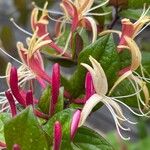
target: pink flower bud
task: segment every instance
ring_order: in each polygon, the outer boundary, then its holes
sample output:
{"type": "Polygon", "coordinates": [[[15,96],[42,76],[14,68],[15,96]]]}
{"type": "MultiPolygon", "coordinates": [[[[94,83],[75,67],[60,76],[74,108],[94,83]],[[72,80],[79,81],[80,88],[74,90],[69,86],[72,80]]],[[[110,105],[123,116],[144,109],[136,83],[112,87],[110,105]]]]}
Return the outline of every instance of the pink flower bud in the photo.
{"type": "Polygon", "coordinates": [[[78,128],[79,121],[80,121],[81,112],[82,111],[78,110],[74,112],[71,124],[71,139],[73,140],[74,137],[78,128]]]}
{"type": "Polygon", "coordinates": [[[53,65],[52,74],[52,93],[51,91],[52,94],[50,108],[50,115],[52,116],[54,114],[56,105],[58,100],[59,93],[60,83],[60,67],[58,63],[57,63],[53,65]]]}
{"type": "Polygon", "coordinates": [[[54,125],[54,146],[53,150],[60,150],[62,139],[62,127],[60,122],[58,121],[56,121],[54,125]]]}

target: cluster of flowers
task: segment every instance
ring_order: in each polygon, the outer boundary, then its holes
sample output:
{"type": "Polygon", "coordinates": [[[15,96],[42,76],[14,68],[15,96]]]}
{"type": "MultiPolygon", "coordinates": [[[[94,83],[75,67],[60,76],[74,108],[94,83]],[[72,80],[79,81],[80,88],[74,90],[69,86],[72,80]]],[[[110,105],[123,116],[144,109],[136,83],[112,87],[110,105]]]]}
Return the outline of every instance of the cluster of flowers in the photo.
{"type": "MultiPolygon", "coordinates": [[[[1,51],[19,63],[20,65],[18,69],[12,66],[9,62],[6,71],[6,76],[0,78],[6,78],[7,83],[9,88],[4,92],[0,92],[0,102],[1,108],[0,112],[11,110],[12,116],[14,118],[17,114],[17,105],[18,103],[25,108],[30,105],[32,105],[35,116],[49,120],[48,119],[54,115],[59,93],[59,89],[61,85],[60,78],[60,67],[58,63],[54,64],[52,68],[52,76],[48,75],[45,70],[43,61],[40,50],[45,46],[48,46],[56,51],[56,55],[62,56],[64,58],[71,59],[71,53],[67,50],[69,42],[72,38],[73,32],[77,30],[77,28],[82,26],[83,28],[90,29],[93,33],[92,43],[97,39],[97,25],[95,20],[90,16],[97,15],[105,15],[109,13],[98,14],[90,12],[108,3],[108,1],[102,4],[92,7],[94,0],[86,0],[82,1],[76,0],[73,2],[69,0],[62,0],[61,6],[65,13],[59,12],[49,11],[46,9],[47,3],[45,5],[44,10],[36,6],[33,10],[31,16],[31,23],[33,34],[24,31],[32,37],[26,39],[27,47],[26,49],[24,44],[20,42],[17,43],[18,54],[19,54],[21,61],[14,58],[1,49],[1,51]],[[71,30],[64,48],[59,47],[52,39],[49,34],[48,30],[49,18],[50,18],[49,13],[54,13],[62,15],[57,22],[57,39],[62,34],[65,23],[71,23],[71,30]],[[38,101],[34,96],[35,90],[33,87],[33,80],[37,80],[43,89],[50,83],[52,96],[51,94],[49,114],[45,114],[37,109],[35,107],[38,101]],[[28,83],[29,91],[25,87],[28,83]],[[42,12],[39,18],[39,11],[43,11],[42,12]]],[[[100,102],[104,103],[110,111],[114,119],[119,134],[124,140],[128,139],[121,134],[120,129],[125,130],[131,130],[128,128],[123,127],[122,122],[126,121],[132,124],[136,124],[125,117],[119,104],[122,104],[134,114],[138,116],[148,116],[150,112],[144,113],[142,109],[144,105],[145,110],[149,110],[149,99],[150,101],[149,91],[146,85],[146,82],[150,82],[150,79],[146,78],[141,64],[142,57],[139,49],[134,39],[146,26],[150,24],[150,17],[146,15],[150,8],[145,7],[139,20],[133,23],[128,19],[122,19],[122,31],[107,30],[100,33],[101,36],[108,33],[115,33],[119,34],[120,39],[117,47],[118,53],[122,52],[124,49],[128,49],[131,53],[131,65],[118,72],[119,77],[110,91],[108,89],[108,82],[104,71],[99,62],[91,56],[89,57],[92,67],[87,64],[82,63],[81,65],[85,67],[88,71],[86,75],[85,84],[85,94],[84,98],[74,100],[75,103],[82,103],[84,105],[82,110],[76,110],[73,116],[71,126],[71,133],[70,138],[73,139],[78,127],[82,126],[94,107],[100,102]],[[134,94],[115,97],[110,96],[113,91],[124,79],[128,79],[131,83],[135,90],[134,94]],[[119,99],[135,96],[136,94],[140,113],[134,111],[119,99]],[[142,76],[135,71],[140,67],[142,76]],[[143,92],[145,100],[141,99],[140,92],[143,92]]],[[[56,120],[54,127],[54,150],[59,150],[62,138],[62,126],[60,122],[56,120]]],[[[15,144],[14,146],[14,150],[20,150],[19,145],[15,144]]],[[[69,98],[69,93],[65,90],[64,96],[69,98]]],[[[0,143],[0,146],[6,147],[5,143],[0,143]]],[[[13,20],[12,21],[17,26],[13,20]]]]}

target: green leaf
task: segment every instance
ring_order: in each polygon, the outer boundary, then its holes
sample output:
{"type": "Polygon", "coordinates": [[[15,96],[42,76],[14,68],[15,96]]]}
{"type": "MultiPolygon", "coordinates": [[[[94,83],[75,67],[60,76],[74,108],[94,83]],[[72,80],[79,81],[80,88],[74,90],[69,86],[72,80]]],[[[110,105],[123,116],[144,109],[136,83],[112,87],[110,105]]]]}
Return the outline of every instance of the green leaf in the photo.
{"type": "Polygon", "coordinates": [[[10,114],[6,113],[1,113],[0,116],[0,141],[4,141],[3,142],[5,141],[4,134],[4,126],[7,121],[10,120],[11,116],[10,118],[10,114]]]}
{"type": "Polygon", "coordinates": [[[135,9],[137,10],[133,9],[126,9],[128,10],[124,10],[119,13],[119,17],[120,15],[121,17],[135,20],[138,20],[141,15],[142,11],[141,9],[135,9]]]}
{"type": "Polygon", "coordinates": [[[128,0],[128,8],[142,8],[145,2],[148,6],[150,4],[150,0],[128,0]]]}
{"type": "Polygon", "coordinates": [[[112,87],[112,86],[115,81],[117,77],[116,74],[119,70],[120,66],[119,56],[116,50],[116,47],[113,39],[112,36],[107,35],[100,38],[94,43],[85,48],[80,54],[78,59],[78,63],[77,68],[73,75],[69,78],[71,79],[67,79],[63,77],[62,78],[62,83],[65,88],[68,92],[70,92],[73,97],[77,97],[82,94],[84,93],[84,84],[85,76],[87,71],[82,65],[81,67],[81,63],[86,63],[91,65],[89,59],[89,57],[90,55],[100,62],[106,74],[108,80],[109,86],[109,88],[112,87]]]}
{"type": "Polygon", "coordinates": [[[49,136],[51,140],[50,139],[51,143],[50,142],[51,146],[53,141],[53,136],[52,132],[53,133],[54,124],[57,120],[58,121],[61,123],[62,127],[62,134],[63,136],[62,147],[61,147],[62,149],[65,148],[67,143],[70,143],[70,132],[72,117],[75,110],[71,109],[66,109],[54,115],[46,124],[46,125],[43,126],[43,128],[45,131],[49,136]]]}
{"type": "MultiPolygon", "coordinates": [[[[48,114],[49,114],[50,103],[51,97],[51,88],[49,85],[43,92],[38,104],[38,106],[43,113],[48,114]]],[[[55,113],[56,113],[63,110],[64,104],[64,98],[63,100],[64,96],[63,98],[64,90],[64,89],[62,86],[59,90],[58,102],[57,103],[55,113]]]]}
{"type": "Polygon", "coordinates": [[[59,90],[59,94],[58,101],[57,101],[55,113],[62,111],[64,107],[64,89],[62,86],[59,90]]]}
{"type": "Polygon", "coordinates": [[[49,86],[48,85],[44,91],[43,91],[39,101],[38,106],[43,113],[48,114],[49,114],[50,101],[51,97],[51,87],[49,86]]]}
{"type": "Polygon", "coordinates": [[[36,118],[33,113],[32,107],[29,107],[23,111],[18,115],[14,118],[9,121],[5,124],[4,129],[5,136],[7,147],[8,150],[12,150],[13,145],[15,144],[19,144],[21,148],[21,150],[48,150],[48,144],[45,133],[41,128],[36,118]]]}
{"type": "Polygon", "coordinates": [[[101,135],[100,135],[93,130],[86,127],[83,127],[79,128],[75,137],[73,141],[72,147],[74,147],[71,149],[77,150],[75,149],[74,148],[75,145],[79,150],[113,150],[112,144],[111,146],[101,135]]]}

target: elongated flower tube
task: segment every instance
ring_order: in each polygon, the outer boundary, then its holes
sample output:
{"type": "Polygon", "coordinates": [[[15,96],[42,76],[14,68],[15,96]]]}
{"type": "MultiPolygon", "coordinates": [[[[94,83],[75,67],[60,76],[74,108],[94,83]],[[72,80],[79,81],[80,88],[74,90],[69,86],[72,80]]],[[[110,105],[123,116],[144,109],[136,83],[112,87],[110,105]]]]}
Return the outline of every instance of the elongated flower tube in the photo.
{"type": "Polygon", "coordinates": [[[53,146],[53,150],[60,150],[61,149],[62,135],[62,127],[60,122],[58,121],[56,121],[54,125],[54,137],[53,146]]]}
{"type": "Polygon", "coordinates": [[[73,140],[74,137],[77,131],[80,119],[81,115],[81,111],[80,110],[76,110],[73,115],[73,116],[71,124],[71,139],[73,140]]]}
{"type": "Polygon", "coordinates": [[[11,91],[6,91],[5,94],[7,98],[7,99],[9,102],[12,115],[12,117],[16,116],[17,112],[15,101],[11,93],[9,92],[11,91]]]}
{"type": "Polygon", "coordinates": [[[18,77],[17,70],[14,66],[13,68],[12,66],[10,74],[10,78],[9,82],[10,88],[13,94],[16,99],[21,105],[26,106],[25,100],[20,93],[20,91],[18,85],[18,77]]]}
{"type": "Polygon", "coordinates": [[[46,1],[43,11],[42,9],[42,13],[39,19],[39,12],[38,8],[34,8],[31,15],[31,24],[33,31],[36,31],[36,27],[37,28],[39,29],[37,33],[37,36],[40,38],[44,36],[45,34],[46,36],[42,39],[44,43],[44,41],[51,41],[47,44],[55,50],[60,54],[64,53],[63,54],[63,56],[71,58],[70,57],[72,56],[67,52],[63,53],[63,49],[62,49],[55,44],[49,35],[48,30],[48,23],[49,25],[48,17],[48,13],[46,9],[48,4],[46,1]]]}
{"type": "MultiPolygon", "coordinates": [[[[119,104],[121,104],[134,114],[138,116],[143,116],[145,115],[134,112],[131,108],[121,101],[116,98],[124,98],[133,96],[137,94],[138,93],[133,93],[132,95],[128,95],[116,97],[109,97],[106,95],[108,91],[108,84],[106,76],[104,71],[100,64],[92,57],[90,55],[90,58],[89,58],[92,64],[93,68],[90,66],[86,64],[82,63],[82,64],[91,74],[94,86],[96,93],[91,96],[86,102],[81,112],[79,127],[82,126],[88,116],[91,112],[94,107],[100,102],[101,102],[108,108],[112,115],[115,122],[116,127],[119,134],[124,140],[128,140],[131,138],[126,138],[121,134],[120,129],[124,130],[125,131],[129,131],[130,129],[131,128],[126,128],[121,125],[122,122],[128,122],[132,124],[136,124],[125,117],[119,104]]],[[[139,90],[138,92],[140,92],[139,90]]]]}
{"type": "Polygon", "coordinates": [[[60,82],[60,67],[58,63],[57,63],[53,65],[52,72],[52,91],[51,92],[52,94],[50,102],[50,106],[49,115],[52,116],[54,114],[56,106],[58,99],[59,94],[60,82]]]}

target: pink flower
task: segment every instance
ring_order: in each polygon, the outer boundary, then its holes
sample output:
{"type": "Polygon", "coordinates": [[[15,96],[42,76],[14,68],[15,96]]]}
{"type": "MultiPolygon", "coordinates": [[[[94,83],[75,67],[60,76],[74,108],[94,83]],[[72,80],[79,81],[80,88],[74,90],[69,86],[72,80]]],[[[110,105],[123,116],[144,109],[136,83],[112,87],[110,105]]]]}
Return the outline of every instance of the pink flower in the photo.
{"type": "Polygon", "coordinates": [[[43,38],[43,42],[44,40],[48,40],[51,42],[46,45],[48,45],[55,50],[56,50],[57,53],[61,54],[66,57],[69,57],[70,59],[71,55],[70,54],[66,52],[64,53],[63,54],[63,49],[62,49],[55,44],[52,39],[49,35],[48,30],[48,23],[49,25],[48,17],[48,13],[46,9],[46,8],[48,4],[46,1],[44,8],[42,12],[42,16],[41,14],[40,18],[38,18],[39,16],[39,12],[38,8],[34,8],[31,15],[31,24],[33,31],[36,31],[37,27],[39,29],[37,33],[37,35],[39,38],[45,35],[47,35],[43,38]]]}
{"type": "Polygon", "coordinates": [[[109,14],[107,13],[91,13],[91,11],[96,9],[108,3],[108,0],[105,2],[100,4],[95,7],[92,7],[94,0],[77,0],[73,2],[74,1],[66,0],[62,0],[62,3],[60,5],[64,11],[66,18],[72,19],[71,20],[71,31],[72,33],[76,31],[77,27],[81,26],[86,28],[92,30],[93,34],[93,37],[92,42],[94,42],[96,40],[97,36],[97,26],[96,21],[90,16],[100,16],[109,14]]]}
{"type": "Polygon", "coordinates": [[[31,39],[29,38],[27,39],[28,49],[24,48],[24,47],[23,43],[19,42],[17,44],[18,52],[21,59],[23,63],[22,69],[24,67],[25,69],[20,71],[22,76],[24,76],[24,75],[27,71],[27,69],[29,73],[28,78],[25,76],[27,80],[32,78],[36,78],[38,80],[42,87],[46,87],[45,81],[47,81],[50,85],[51,83],[51,79],[47,73],[45,72],[42,57],[39,51],[42,47],[50,42],[51,41],[46,41],[42,42],[42,39],[38,40],[36,38],[38,30],[39,29],[37,29],[31,39]]]}

